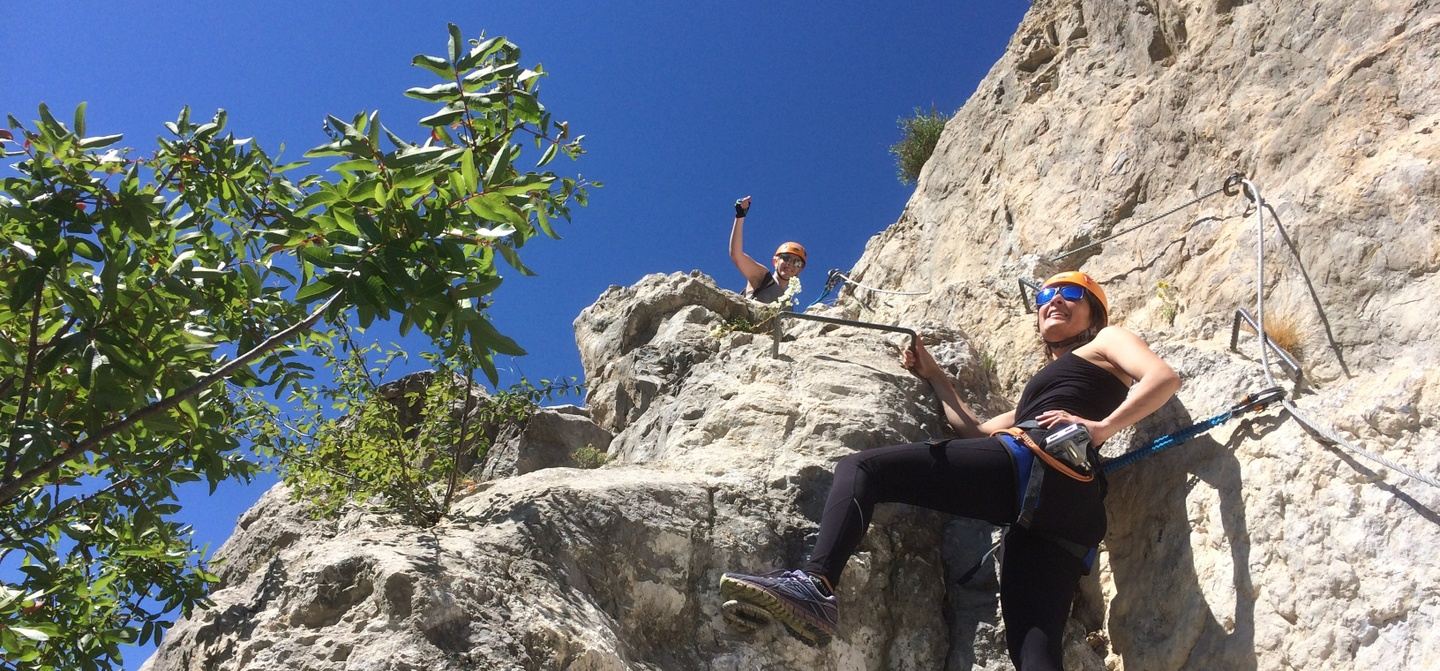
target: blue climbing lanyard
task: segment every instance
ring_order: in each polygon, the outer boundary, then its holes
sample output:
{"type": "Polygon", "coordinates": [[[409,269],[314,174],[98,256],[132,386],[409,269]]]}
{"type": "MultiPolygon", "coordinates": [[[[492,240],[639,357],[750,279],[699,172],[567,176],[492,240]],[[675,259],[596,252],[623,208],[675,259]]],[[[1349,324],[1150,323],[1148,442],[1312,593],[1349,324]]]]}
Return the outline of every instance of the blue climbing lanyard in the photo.
{"type": "Polygon", "coordinates": [[[1224,412],[1180,430],[1157,438],[1146,446],[1109,460],[1100,465],[1102,472],[1109,474],[1147,457],[1179,445],[1237,416],[1248,412],[1261,411],[1271,404],[1283,400],[1285,393],[1281,387],[1271,387],[1244,397],[1236,404],[1224,412]]]}

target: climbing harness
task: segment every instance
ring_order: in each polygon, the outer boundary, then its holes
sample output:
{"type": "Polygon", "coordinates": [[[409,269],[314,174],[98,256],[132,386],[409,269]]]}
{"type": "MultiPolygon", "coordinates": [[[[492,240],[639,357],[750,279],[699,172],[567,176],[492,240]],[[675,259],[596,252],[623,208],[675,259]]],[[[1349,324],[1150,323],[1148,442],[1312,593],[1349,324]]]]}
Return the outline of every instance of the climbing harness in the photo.
{"type": "Polygon", "coordinates": [[[780,342],[784,334],[783,327],[783,321],[787,319],[795,319],[878,330],[905,334],[911,337],[912,346],[919,336],[914,330],[899,326],[820,316],[801,313],[781,312],[774,317],[773,339],[771,353],[773,357],[778,358],[780,342]]]}
{"type": "Polygon", "coordinates": [[[1101,464],[1100,470],[1107,475],[1148,457],[1186,442],[1193,438],[1242,414],[1263,411],[1272,404],[1283,401],[1285,392],[1283,388],[1275,386],[1247,395],[1226,411],[1180,430],[1157,438],[1142,448],[1128,452],[1101,464]]]}
{"type": "Polygon", "coordinates": [[[1026,431],[1041,428],[1039,424],[1031,420],[1009,428],[999,430],[991,435],[1005,440],[1018,442],[1022,444],[1051,468],[1079,482],[1091,482],[1095,475],[1082,451],[1077,460],[1059,445],[1047,439],[1046,446],[1042,447],[1031,438],[1026,431]]]}
{"type": "MultiPolygon", "coordinates": [[[[1273,344],[1265,334],[1264,287],[1263,241],[1264,213],[1268,208],[1256,186],[1249,179],[1241,178],[1240,182],[1247,198],[1254,202],[1257,216],[1256,243],[1257,254],[1256,289],[1256,314],[1250,321],[1260,335],[1260,355],[1262,371],[1268,382],[1275,385],[1275,380],[1271,371],[1269,353],[1273,344]]],[[[1292,401],[1285,399],[1281,403],[1293,418],[1322,443],[1341,448],[1355,455],[1434,487],[1440,488],[1440,481],[1401,465],[1387,458],[1369,452],[1353,445],[1335,435],[1333,431],[1323,427],[1303,414],[1292,401]]],[[[1235,336],[1232,332],[1232,349],[1234,345],[1235,336]]],[[[1276,216],[1272,208],[1271,215],[1276,216]]],[[[1241,316],[1237,310],[1237,319],[1241,316]]]]}
{"type": "MultiPolygon", "coordinates": [[[[1092,481],[1094,477],[1087,461],[1083,464],[1088,474],[1083,476],[1070,467],[1055,467],[1054,462],[1058,460],[1054,453],[1062,450],[1065,440],[1061,430],[1048,434],[1045,447],[1041,447],[1029,436],[1028,431],[1042,428],[1037,421],[1029,420],[1009,429],[996,432],[992,436],[998,438],[1010,454],[1015,467],[1016,487],[1016,517],[1011,524],[1022,528],[1055,544],[1082,563],[1085,574],[1089,575],[1098,556],[1098,547],[1077,543],[1050,533],[1038,532],[1029,527],[1040,504],[1046,468],[1036,466],[1037,459],[1069,477],[1085,482],[1092,481]]],[[[984,564],[1003,544],[1003,540],[996,541],[977,562],[957,578],[957,584],[963,585],[969,582],[984,564]]],[[[941,444],[947,441],[941,440],[930,444],[941,444]]]]}

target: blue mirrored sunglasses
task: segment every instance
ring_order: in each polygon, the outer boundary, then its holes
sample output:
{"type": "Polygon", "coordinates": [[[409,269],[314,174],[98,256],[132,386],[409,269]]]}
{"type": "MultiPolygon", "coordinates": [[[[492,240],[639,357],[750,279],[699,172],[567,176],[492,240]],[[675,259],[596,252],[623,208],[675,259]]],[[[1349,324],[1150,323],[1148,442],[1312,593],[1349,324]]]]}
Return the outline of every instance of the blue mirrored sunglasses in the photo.
{"type": "Polygon", "coordinates": [[[1036,307],[1040,308],[1050,303],[1058,295],[1068,302],[1077,302],[1084,299],[1086,291],[1082,286],[1067,284],[1062,284],[1043,288],[1036,293],[1036,307]]]}

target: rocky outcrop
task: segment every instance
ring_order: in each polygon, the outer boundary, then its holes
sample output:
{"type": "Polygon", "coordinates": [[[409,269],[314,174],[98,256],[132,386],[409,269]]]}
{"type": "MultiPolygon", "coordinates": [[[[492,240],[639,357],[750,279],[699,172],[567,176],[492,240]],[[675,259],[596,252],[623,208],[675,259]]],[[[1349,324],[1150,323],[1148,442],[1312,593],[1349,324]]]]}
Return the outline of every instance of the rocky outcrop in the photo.
{"type": "Polygon", "coordinates": [[[585,409],[572,406],[558,406],[538,409],[522,424],[502,433],[488,451],[480,474],[483,481],[523,474],[547,468],[564,467],[585,467],[598,464],[609,458],[607,452],[613,436],[590,420],[589,414],[585,409]],[[586,458],[596,463],[585,463],[586,458]]]}
{"type": "MultiPolygon", "coordinates": [[[[1440,182],[1436,179],[1440,18],[1434,2],[1062,1],[1036,1],[999,63],[949,124],[900,220],[874,238],[851,275],[868,285],[928,294],[907,297],[848,290],[829,314],[901,323],[922,329],[974,408],[1006,411],[1037,364],[1032,320],[1019,301],[1016,281],[1078,266],[1106,284],[1116,320],[1143,334],[1186,380],[1174,402],[1106,446],[1111,455],[1222,410],[1238,395],[1270,384],[1247,334],[1230,350],[1232,314],[1262,291],[1271,326],[1288,325],[1308,382],[1285,383],[1299,409],[1355,445],[1434,476],[1440,469],[1440,376],[1429,300],[1440,288],[1440,182]],[[1255,180],[1283,228],[1267,218],[1263,281],[1257,281],[1255,209],[1238,195],[1215,194],[1126,235],[1056,261],[1055,256],[1124,231],[1213,190],[1237,169],[1255,180]]],[[[610,436],[606,465],[582,471],[555,457],[579,439],[518,435],[483,483],[436,529],[412,530],[358,514],[328,525],[301,519],[281,488],[264,497],[219,554],[224,567],[214,606],[178,623],[147,669],[1006,669],[991,566],[963,587],[954,579],[989,547],[993,529],[898,506],[883,506],[841,589],[842,632],[827,648],[808,648],[772,629],[747,638],[724,627],[714,586],[721,571],[795,564],[809,547],[833,462],[849,452],[938,433],[933,397],[895,364],[898,337],[810,323],[788,327],[777,358],[752,306],[700,275],[672,274],[609,290],[575,321],[595,436],[610,436]]],[[[1318,442],[1284,413],[1274,410],[1231,423],[1110,478],[1110,528],[1096,573],[1083,584],[1067,630],[1067,668],[1137,670],[1427,668],[1440,644],[1440,492],[1318,442]]],[[[546,419],[567,427],[584,417],[546,419]]]]}
{"type": "MultiPolygon", "coordinates": [[[[670,370],[645,408],[611,442],[609,463],[597,469],[547,468],[486,482],[459,501],[449,518],[431,530],[389,526],[377,518],[310,536],[302,543],[248,524],[217,555],[236,566],[213,597],[216,605],[176,625],[147,669],[572,669],[938,668],[952,649],[944,613],[942,518],[918,511],[884,511],[848,573],[842,597],[858,605],[845,611],[842,638],[826,648],[808,648],[775,629],[745,638],[725,627],[715,586],[724,570],[764,570],[802,560],[823,503],[833,462],[851,451],[928,436],[938,429],[931,399],[919,383],[896,365],[897,343],[874,333],[796,328],[775,359],[768,336],[728,331],[727,319],[703,305],[749,307],[699,277],[649,276],[635,287],[608,292],[612,313],[592,307],[586,318],[614,325],[581,349],[611,351],[625,341],[612,334],[649,330],[634,346],[661,353],[708,352],[670,370]],[[640,312],[629,307],[660,302],[680,284],[703,297],[699,302],[640,312]],[[647,330],[622,323],[627,319],[652,322],[647,330]]],[[[283,489],[262,500],[263,514],[287,515],[283,489]]],[[[961,341],[948,347],[956,366],[980,362],[961,341]]],[[[963,551],[978,558],[990,541],[985,530],[963,551]]],[[[999,653],[993,639],[979,642],[992,658],[999,653]]],[[[613,389],[630,383],[617,375],[613,389]]]]}

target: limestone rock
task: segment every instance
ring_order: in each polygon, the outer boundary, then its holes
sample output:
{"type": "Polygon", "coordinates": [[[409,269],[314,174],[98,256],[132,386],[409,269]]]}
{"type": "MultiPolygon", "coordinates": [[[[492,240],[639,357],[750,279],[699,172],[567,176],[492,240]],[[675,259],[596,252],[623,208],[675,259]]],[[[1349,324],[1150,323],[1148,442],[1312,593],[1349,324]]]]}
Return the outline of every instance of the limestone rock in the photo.
{"type": "MultiPolygon", "coordinates": [[[[369,524],[305,543],[269,544],[245,539],[245,529],[228,543],[265,555],[214,593],[215,605],[177,624],[147,669],[468,669],[472,668],[713,669],[791,668],[926,669],[942,667],[951,645],[944,619],[944,566],[939,515],[897,508],[880,512],[840,591],[847,603],[840,638],[825,648],[811,648],[772,628],[753,638],[730,631],[719,614],[718,578],[726,570],[765,570],[802,561],[819,516],[833,462],[851,451],[924,437],[937,429],[934,409],[921,384],[898,367],[895,339],[869,333],[796,329],[777,359],[768,339],[716,332],[720,314],[696,316],[686,304],[644,315],[657,325],[643,346],[658,351],[709,351],[662,385],[663,393],[611,442],[611,462],[597,469],[547,468],[483,483],[433,530],[369,524]]],[[[654,275],[633,288],[637,296],[656,291],[672,279],[654,275]]],[[[730,300],[707,282],[698,282],[702,302],[730,300]]],[[[591,308],[593,320],[622,320],[624,316],[591,308]]],[[[976,642],[992,656],[1003,655],[987,640],[976,642]]]]}
{"type": "Polygon", "coordinates": [[[481,473],[482,481],[523,474],[544,468],[563,467],[583,467],[576,455],[587,449],[593,456],[605,455],[612,439],[612,435],[592,422],[585,410],[572,406],[562,406],[550,408],[540,408],[521,426],[512,428],[508,433],[502,434],[488,452],[481,473]]]}
{"type": "Polygon", "coordinates": [[[650,275],[631,288],[611,287],[575,320],[576,341],[589,386],[587,404],[597,425],[617,433],[648,409],[650,402],[662,393],[665,383],[682,378],[691,366],[708,358],[718,345],[705,324],[736,321],[759,322],[755,304],[734,293],[717,289],[712,278],[693,272],[689,274],[650,275]]]}

